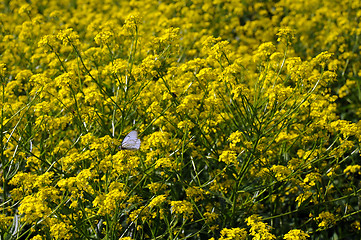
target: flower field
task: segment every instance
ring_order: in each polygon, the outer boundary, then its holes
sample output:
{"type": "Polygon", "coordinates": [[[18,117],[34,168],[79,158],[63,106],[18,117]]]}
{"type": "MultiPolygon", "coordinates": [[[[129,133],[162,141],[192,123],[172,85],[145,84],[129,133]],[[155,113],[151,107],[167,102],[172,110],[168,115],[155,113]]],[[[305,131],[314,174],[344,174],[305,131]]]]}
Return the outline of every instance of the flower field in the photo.
{"type": "Polygon", "coordinates": [[[274,1],[198,0],[165,1],[143,0],[120,1],[76,0],[5,0],[0,4],[0,79],[1,83],[0,148],[0,239],[109,239],[163,239],[252,240],[361,239],[361,159],[360,155],[361,125],[361,1],[285,0],[274,1]]]}

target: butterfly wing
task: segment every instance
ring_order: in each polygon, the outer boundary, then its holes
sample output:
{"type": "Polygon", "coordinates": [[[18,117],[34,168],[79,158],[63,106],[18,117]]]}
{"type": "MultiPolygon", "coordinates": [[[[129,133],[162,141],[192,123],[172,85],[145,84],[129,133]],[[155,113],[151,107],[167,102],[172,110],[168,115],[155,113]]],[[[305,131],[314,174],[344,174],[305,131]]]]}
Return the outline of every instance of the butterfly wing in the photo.
{"type": "Polygon", "coordinates": [[[139,138],[138,140],[138,135],[137,131],[134,130],[129,133],[128,134],[124,139],[121,145],[121,149],[134,150],[138,150],[140,147],[141,142],[139,138]]]}

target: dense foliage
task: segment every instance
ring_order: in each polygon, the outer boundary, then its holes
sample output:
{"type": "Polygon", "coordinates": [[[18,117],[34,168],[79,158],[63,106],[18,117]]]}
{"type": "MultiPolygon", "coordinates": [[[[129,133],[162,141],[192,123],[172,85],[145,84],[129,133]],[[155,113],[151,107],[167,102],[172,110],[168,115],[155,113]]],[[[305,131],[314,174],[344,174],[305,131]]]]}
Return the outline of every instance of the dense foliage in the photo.
{"type": "Polygon", "coordinates": [[[361,1],[330,1],[314,0],[246,1],[223,0],[142,1],[82,0],[47,1],[6,0],[0,6],[1,149],[0,228],[1,239],[263,239],[361,239],[360,211],[361,173],[359,146],[361,138],[360,44],[361,22],[361,1]],[[136,128],[142,143],[138,151],[118,149],[124,137],[136,128]]]}

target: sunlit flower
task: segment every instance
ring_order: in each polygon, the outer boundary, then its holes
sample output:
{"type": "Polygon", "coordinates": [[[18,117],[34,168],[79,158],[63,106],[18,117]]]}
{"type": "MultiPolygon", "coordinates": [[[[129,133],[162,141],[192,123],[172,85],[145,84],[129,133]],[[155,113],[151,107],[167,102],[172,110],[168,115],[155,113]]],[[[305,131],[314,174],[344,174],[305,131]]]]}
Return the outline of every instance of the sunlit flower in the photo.
{"type": "Polygon", "coordinates": [[[223,240],[243,240],[247,239],[247,233],[245,229],[235,228],[230,229],[224,228],[221,231],[221,237],[218,239],[223,240]]]}
{"type": "Polygon", "coordinates": [[[329,212],[321,212],[318,217],[315,218],[318,223],[318,226],[322,228],[331,226],[335,224],[336,223],[336,219],[334,215],[335,214],[333,214],[329,212]]]}
{"type": "Polygon", "coordinates": [[[290,230],[287,234],[284,235],[283,239],[288,240],[305,240],[309,237],[310,237],[306,232],[305,234],[302,230],[296,229],[292,229],[294,230],[290,230]]]}
{"type": "Polygon", "coordinates": [[[171,210],[174,214],[183,216],[186,219],[192,219],[193,217],[193,207],[191,203],[185,200],[181,201],[172,201],[170,202],[171,208],[171,210]]]}

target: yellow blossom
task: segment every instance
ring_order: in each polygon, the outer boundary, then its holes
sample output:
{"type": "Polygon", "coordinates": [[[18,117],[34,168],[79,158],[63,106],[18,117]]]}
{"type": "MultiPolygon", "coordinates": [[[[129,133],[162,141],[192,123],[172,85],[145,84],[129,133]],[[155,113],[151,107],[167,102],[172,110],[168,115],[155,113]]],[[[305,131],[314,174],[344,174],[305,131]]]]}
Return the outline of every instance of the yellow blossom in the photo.
{"type": "Polygon", "coordinates": [[[334,215],[335,214],[333,214],[329,212],[321,212],[318,217],[314,218],[319,222],[318,226],[322,228],[331,226],[335,224],[336,223],[336,219],[334,215]]]}
{"type": "Polygon", "coordinates": [[[193,207],[191,203],[185,200],[181,201],[171,201],[170,203],[171,207],[171,211],[175,214],[177,215],[181,215],[185,218],[188,219],[192,219],[193,217],[193,207]]]}
{"type": "Polygon", "coordinates": [[[309,237],[310,237],[306,232],[305,234],[302,230],[296,229],[292,229],[294,230],[290,230],[287,234],[285,234],[283,239],[288,240],[305,240],[309,237]]]}

